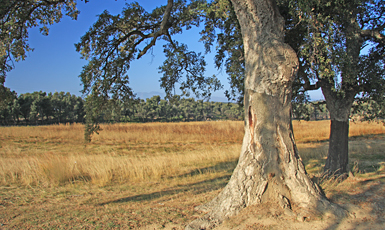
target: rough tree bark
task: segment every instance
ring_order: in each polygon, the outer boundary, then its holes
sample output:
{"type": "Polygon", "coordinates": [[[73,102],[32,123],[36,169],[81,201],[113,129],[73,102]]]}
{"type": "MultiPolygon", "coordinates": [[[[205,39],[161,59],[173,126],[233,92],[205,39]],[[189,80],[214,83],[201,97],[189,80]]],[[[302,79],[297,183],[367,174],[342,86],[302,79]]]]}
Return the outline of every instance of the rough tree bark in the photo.
{"type": "Polygon", "coordinates": [[[298,154],[291,126],[291,86],[298,67],[298,60],[296,54],[290,46],[284,43],[283,20],[279,13],[274,0],[231,0],[241,26],[245,53],[245,94],[244,98],[245,112],[245,134],[239,162],[228,184],[215,199],[199,208],[207,212],[205,216],[192,222],[186,229],[210,229],[222,223],[227,217],[235,215],[242,209],[250,205],[272,202],[279,205],[284,209],[295,210],[301,215],[330,212],[340,216],[346,216],[347,212],[326,199],[317,185],[311,181],[298,154]]]}

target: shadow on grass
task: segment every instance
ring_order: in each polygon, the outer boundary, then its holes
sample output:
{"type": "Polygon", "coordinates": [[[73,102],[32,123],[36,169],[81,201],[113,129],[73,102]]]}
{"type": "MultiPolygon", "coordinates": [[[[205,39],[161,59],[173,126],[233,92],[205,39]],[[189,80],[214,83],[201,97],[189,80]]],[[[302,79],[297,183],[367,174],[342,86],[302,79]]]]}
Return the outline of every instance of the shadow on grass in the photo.
{"type": "Polygon", "coordinates": [[[181,193],[187,192],[188,191],[192,191],[192,194],[196,195],[210,191],[219,189],[224,187],[227,183],[230,178],[230,175],[220,177],[216,178],[195,183],[187,184],[174,189],[164,190],[147,194],[144,194],[126,197],[106,202],[101,203],[98,205],[104,205],[114,203],[121,203],[133,201],[137,202],[144,201],[148,201],[156,199],[164,196],[175,195],[181,193]]]}
{"type": "Polygon", "coordinates": [[[201,168],[195,169],[185,174],[179,175],[174,177],[176,177],[181,178],[186,177],[209,173],[219,171],[226,171],[226,173],[232,173],[236,166],[238,162],[238,158],[237,160],[231,161],[220,162],[212,166],[201,168]]]}
{"type": "Polygon", "coordinates": [[[229,162],[222,162],[210,167],[206,167],[198,169],[193,170],[188,173],[176,176],[176,177],[181,178],[188,177],[211,172],[219,170],[224,171],[227,175],[207,180],[187,184],[173,188],[156,192],[151,193],[132,196],[121,198],[115,200],[104,202],[97,205],[104,205],[114,203],[121,203],[135,201],[133,202],[149,201],[165,196],[174,195],[186,192],[190,192],[191,194],[196,195],[207,192],[217,190],[223,188],[227,184],[236,165],[237,161],[231,161],[229,162]]]}
{"type": "Polygon", "coordinates": [[[356,188],[365,188],[361,191],[354,194],[349,194],[349,189],[342,190],[330,197],[330,200],[335,202],[337,201],[340,203],[352,213],[356,215],[356,218],[350,218],[348,217],[334,220],[325,230],[332,230],[350,228],[345,224],[349,223],[353,229],[385,229],[385,180],[384,182],[385,175],[374,178],[358,182],[356,188]]]}
{"type": "MultiPolygon", "coordinates": [[[[356,218],[347,217],[336,219],[330,222],[329,226],[325,228],[326,230],[347,229],[385,229],[385,177],[383,168],[385,156],[384,158],[383,142],[376,140],[383,138],[385,135],[368,135],[364,136],[349,137],[349,149],[350,167],[353,172],[369,173],[372,177],[362,181],[344,181],[341,183],[354,183],[354,186],[350,185],[349,189],[344,187],[328,197],[332,202],[340,204],[350,212],[356,215],[356,218]],[[360,192],[352,192],[351,187],[355,189],[360,192]]],[[[303,147],[299,149],[299,153],[308,172],[313,175],[312,180],[318,184],[323,179],[322,174],[328,149],[328,142],[316,143],[312,146],[302,145],[303,147]]],[[[337,210],[332,210],[332,214],[337,215],[337,210]]]]}
{"type": "Polygon", "coordinates": [[[349,136],[349,139],[350,141],[355,140],[372,139],[380,139],[385,138],[385,134],[365,134],[361,135],[349,136]]]}

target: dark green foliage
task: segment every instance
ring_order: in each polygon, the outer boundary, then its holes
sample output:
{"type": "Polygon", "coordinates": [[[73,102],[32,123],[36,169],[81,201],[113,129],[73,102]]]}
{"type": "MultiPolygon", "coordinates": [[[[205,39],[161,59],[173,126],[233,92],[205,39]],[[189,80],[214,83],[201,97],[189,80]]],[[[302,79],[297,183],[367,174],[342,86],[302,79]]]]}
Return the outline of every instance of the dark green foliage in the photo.
{"type": "Polygon", "coordinates": [[[233,103],[211,102],[206,102],[202,100],[196,100],[192,98],[182,98],[175,94],[171,99],[162,99],[158,96],[154,96],[145,100],[139,99],[131,101],[127,103],[120,101],[117,103],[113,99],[108,102],[107,110],[103,111],[103,114],[98,121],[102,122],[173,122],[182,121],[186,122],[191,121],[222,120],[243,120],[243,110],[241,106],[233,103]]]}
{"type": "Polygon", "coordinates": [[[16,110],[16,105],[14,109],[13,107],[13,102],[16,97],[17,99],[17,96],[15,92],[10,90],[10,89],[5,87],[2,85],[0,85],[0,117],[1,123],[5,123],[3,121],[12,119],[14,111],[15,108],[16,110]]]}
{"type": "Polygon", "coordinates": [[[344,100],[350,92],[358,96],[357,100],[369,98],[378,100],[384,96],[383,88],[384,82],[384,57],[383,48],[385,44],[385,2],[381,0],[368,1],[364,0],[331,1],[325,0],[323,1],[290,1],[291,9],[290,13],[300,19],[297,27],[305,26],[307,32],[302,41],[299,51],[299,57],[302,61],[302,70],[303,76],[301,80],[306,89],[311,89],[310,82],[314,83],[313,89],[321,87],[328,88],[335,93],[334,98],[344,100]],[[366,46],[372,46],[367,52],[362,52],[366,46]]]}
{"type": "Polygon", "coordinates": [[[84,137],[86,142],[90,142],[92,134],[94,133],[98,134],[98,133],[101,129],[99,125],[99,124],[101,120],[103,108],[104,107],[106,103],[102,101],[103,100],[99,97],[95,96],[95,94],[90,94],[92,95],[87,96],[85,103],[85,130],[84,137]]]}
{"type": "Polygon", "coordinates": [[[189,89],[198,97],[209,99],[212,91],[218,90],[222,88],[220,81],[215,76],[209,77],[204,77],[206,63],[203,56],[199,53],[197,54],[188,50],[186,45],[179,45],[179,43],[175,41],[173,45],[169,44],[164,46],[164,52],[166,56],[166,59],[161,67],[159,67],[160,71],[164,75],[161,79],[161,88],[164,88],[168,98],[171,97],[176,84],[181,83],[180,90],[182,91],[182,95],[190,96],[189,89]],[[181,81],[181,80],[184,75],[186,79],[181,81]]]}
{"type": "MultiPolygon", "coordinates": [[[[178,122],[218,120],[244,120],[243,107],[236,103],[212,102],[208,102],[191,98],[183,98],[177,94],[168,99],[161,99],[160,96],[154,96],[145,100],[140,99],[118,100],[98,101],[99,97],[94,99],[86,98],[86,100],[71,94],[62,92],[49,93],[41,92],[28,93],[18,96],[13,92],[8,89],[9,97],[0,103],[0,125],[41,125],[78,122],[79,123],[85,123],[85,138],[90,138],[92,134],[101,130],[99,124],[104,123],[131,122],[178,122]],[[87,106],[86,103],[100,103],[87,106]],[[92,111],[85,111],[92,108],[92,111]]],[[[303,109],[292,114],[294,119],[316,120],[329,118],[325,103],[321,102],[308,103],[304,104],[300,103],[297,106],[303,109]]],[[[361,108],[368,108],[369,104],[363,104],[361,108]]],[[[92,97],[92,94],[87,97],[92,97]]]]}
{"type": "MultiPolygon", "coordinates": [[[[100,15],[98,20],[82,38],[76,46],[77,51],[80,52],[85,59],[89,59],[89,64],[85,66],[80,76],[84,87],[83,93],[97,92],[102,97],[106,97],[119,98],[119,96],[132,97],[133,95],[128,85],[128,76],[125,75],[130,66],[131,61],[142,56],[160,39],[167,41],[170,45],[166,47],[165,52],[168,57],[180,60],[179,67],[187,72],[187,76],[186,85],[194,85],[191,82],[195,80],[202,81],[199,85],[208,83],[204,78],[202,74],[204,70],[205,63],[199,55],[192,52],[187,52],[187,47],[172,40],[170,36],[182,32],[182,28],[188,29],[199,24],[199,20],[200,11],[197,9],[202,2],[196,1],[187,6],[185,1],[176,1],[175,3],[154,9],[151,13],[147,12],[137,3],[127,4],[120,15],[113,16],[106,11],[100,15]],[[164,14],[166,10],[169,14],[164,14]],[[172,55],[182,55],[178,57],[172,55]],[[147,45],[143,46],[147,41],[147,45]]],[[[171,73],[166,78],[174,82],[180,79],[172,79],[176,76],[171,73]]]]}
{"type": "Polygon", "coordinates": [[[328,110],[327,110],[325,101],[319,101],[300,103],[302,102],[293,101],[292,104],[292,111],[293,109],[292,119],[299,120],[308,120],[306,121],[313,120],[321,120],[330,119],[330,115],[328,110]]]}
{"type": "Polygon", "coordinates": [[[84,122],[84,102],[82,98],[68,93],[61,92],[49,93],[41,92],[27,93],[17,96],[15,92],[9,92],[9,97],[1,103],[0,110],[0,121],[1,125],[41,125],[78,122],[84,122]]]}
{"type": "Polygon", "coordinates": [[[202,100],[196,100],[192,98],[185,98],[175,95],[170,99],[165,100],[157,96],[144,100],[140,99],[128,99],[127,101],[110,99],[106,101],[101,101],[100,97],[90,98],[95,94],[90,94],[85,100],[69,93],[59,92],[52,93],[38,92],[21,94],[20,96],[4,87],[8,93],[8,97],[1,101],[0,108],[0,125],[41,125],[67,123],[85,123],[85,137],[88,142],[91,135],[101,130],[99,124],[103,123],[126,122],[168,122],[185,121],[228,120],[243,120],[243,110],[238,104],[217,102],[205,102],[202,100]],[[87,103],[95,103],[91,105],[87,105],[87,103]]]}

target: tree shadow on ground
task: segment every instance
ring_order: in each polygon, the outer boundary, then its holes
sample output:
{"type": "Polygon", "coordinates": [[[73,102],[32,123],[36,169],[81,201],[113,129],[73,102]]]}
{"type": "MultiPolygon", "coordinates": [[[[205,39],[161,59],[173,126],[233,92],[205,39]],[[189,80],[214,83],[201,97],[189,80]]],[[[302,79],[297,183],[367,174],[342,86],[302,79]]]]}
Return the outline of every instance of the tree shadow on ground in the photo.
{"type": "Polygon", "coordinates": [[[192,170],[189,172],[174,177],[182,178],[185,177],[194,176],[202,174],[214,172],[219,171],[226,171],[226,173],[232,173],[236,166],[238,162],[238,158],[237,160],[231,161],[220,162],[212,166],[205,167],[192,170]]]}
{"type": "Polygon", "coordinates": [[[115,200],[104,202],[97,205],[104,205],[114,203],[134,202],[149,201],[160,198],[164,196],[168,196],[183,193],[188,191],[194,195],[216,190],[223,188],[227,183],[230,178],[233,171],[238,160],[234,161],[222,162],[213,166],[196,169],[184,174],[173,177],[173,178],[177,177],[179,178],[190,177],[219,170],[224,171],[226,175],[214,178],[193,183],[186,184],[172,188],[151,193],[145,194],[136,195],[127,197],[120,198],[115,200]]]}
{"type": "Polygon", "coordinates": [[[330,230],[341,229],[345,228],[350,229],[385,229],[385,185],[384,154],[382,136],[376,134],[375,139],[371,136],[349,138],[349,148],[350,168],[353,173],[359,175],[359,177],[355,177],[350,174],[350,177],[337,186],[342,186],[330,193],[328,198],[333,202],[339,204],[356,217],[354,218],[344,218],[335,220],[325,229],[330,230]]]}
{"type": "Polygon", "coordinates": [[[337,203],[350,212],[355,217],[347,217],[333,220],[325,230],[348,229],[385,229],[385,175],[380,175],[374,179],[370,179],[354,182],[354,178],[347,179],[344,183],[354,183],[351,189],[342,189],[328,197],[333,202],[337,203]]]}

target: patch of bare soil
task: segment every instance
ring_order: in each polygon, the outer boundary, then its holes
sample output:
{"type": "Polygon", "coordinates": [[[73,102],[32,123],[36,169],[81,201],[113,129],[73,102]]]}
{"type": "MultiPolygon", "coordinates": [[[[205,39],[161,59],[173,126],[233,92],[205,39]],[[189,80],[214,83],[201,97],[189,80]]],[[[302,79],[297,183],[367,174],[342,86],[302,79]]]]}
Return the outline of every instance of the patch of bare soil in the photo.
{"type": "Polygon", "coordinates": [[[378,229],[385,229],[385,184],[384,180],[385,176],[381,176],[374,179],[361,179],[354,177],[349,178],[341,184],[341,187],[350,188],[346,190],[338,190],[338,188],[326,195],[330,200],[345,208],[352,216],[348,218],[341,219],[337,219],[332,216],[328,216],[312,217],[307,219],[303,219],[289,212],[283,212],[280,208],[273,205],[258,205],[246,208],[240,214],[225,221],[226,222],[216,229],[241,229],[249,230],[254,229],[263,230],[267,229],[302,230],[318,229],[327,230],[346,230],[353,229],[357,230],[378,229]]]}

